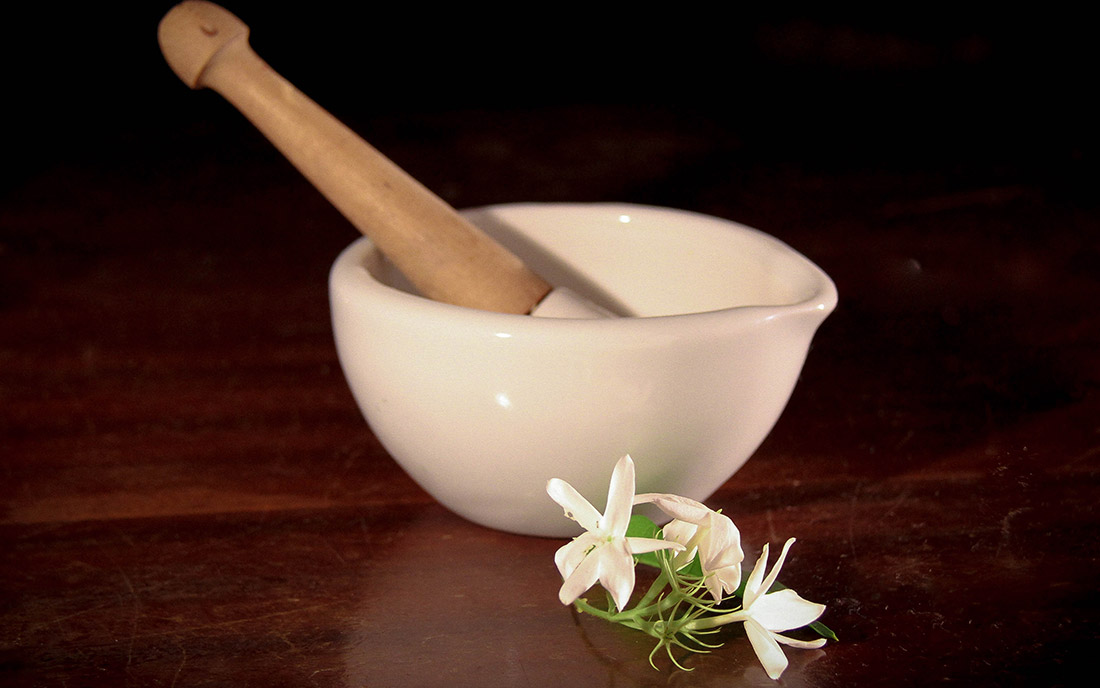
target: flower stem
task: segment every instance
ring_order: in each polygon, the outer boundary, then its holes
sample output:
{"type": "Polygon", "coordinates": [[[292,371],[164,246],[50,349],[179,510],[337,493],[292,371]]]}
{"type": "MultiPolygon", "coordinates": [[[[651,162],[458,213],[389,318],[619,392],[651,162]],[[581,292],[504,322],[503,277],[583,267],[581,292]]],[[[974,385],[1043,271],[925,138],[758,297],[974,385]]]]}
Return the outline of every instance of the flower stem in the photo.
{"type": "Polygon", "coordinates": [[[703,617],[692,620],[685,625],[685,630],[691,631],[711,629],[731,623],[744,621],[747,617],[742,609],[731,612],[714,616],[703,617]]]}
{"type": "Polygon", "coordinates": [[[650,605],[657,597],[668,582],[668,577],[663,569],[644,595],[635,606],[636,610],[650,605]]]}

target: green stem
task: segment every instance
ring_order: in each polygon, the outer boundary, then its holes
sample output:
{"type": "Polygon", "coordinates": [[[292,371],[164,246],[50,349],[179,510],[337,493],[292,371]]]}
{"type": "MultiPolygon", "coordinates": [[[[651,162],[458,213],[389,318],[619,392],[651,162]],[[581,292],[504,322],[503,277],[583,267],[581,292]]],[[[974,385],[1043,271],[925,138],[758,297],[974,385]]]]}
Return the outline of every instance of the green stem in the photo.
{"type": "Polygon", "coordinates": [[[689,632],[709,629],[729,623],[745,620],[744,614],[741,610],[706,618],[694,618],[705,612],[714,612],[713,608],[696,596],[702,585],[694,585],[684,588],[670,556],[661,556],[660,561],[660,572],[634,607],[626,610],[618,611],[611,607],[606,610],[595,607],[582,598],[575,601],[575,609],[612,623],[618,623],[647,633],[660,639],[670,637],[668,633],[689,632]],[[684,602],[690,606],[689,610],[680,616],[677,610],[684,602]],[[678,619],[678,623],[671,623],[673,619],[678,619]]]}
{"type": "Polygon", "coordinates": [[[663,569],[647,591],[634,607],[630,609],[616,612],[600,609],[590,604],[581,597],[574,602],[577,609],[613,623],[630,624],[640,622],[675,605],[683,595],[673,585],[671,594],[658,602],[654,602],[669,583],[669,579],[667,574],[663,569]]]}
{"type": "Polygon", "coordinates": [[[647,606],[651,604],[668,582],[668,577],[663,569],[644,595],[635,606],[636,610],[647,606]]]}
{"type": "Polygon", "coordinates": [[[728,613],[695,619],[685,625],[685,630],[691,631],[711,629],[731,623],[741,622],[748,618],[743,609],[728,613]]]}
{"type": "Polygon", "coordinates": [[[575,607],[581,611],[613,623],[624,623],[628,621],[633,621],[637,616],[636,609],[623,612],[613,612],[601,609],[590,604],[582,598],[578,598],[574,603],[575,607]]]}

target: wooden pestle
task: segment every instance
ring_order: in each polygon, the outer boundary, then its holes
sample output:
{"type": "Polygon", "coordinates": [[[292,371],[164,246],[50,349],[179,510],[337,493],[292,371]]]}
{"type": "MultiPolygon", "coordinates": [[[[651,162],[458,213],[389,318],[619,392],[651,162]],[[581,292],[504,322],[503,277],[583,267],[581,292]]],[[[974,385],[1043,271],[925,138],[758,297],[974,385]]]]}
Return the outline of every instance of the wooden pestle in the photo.
{"type": "Polygon", "coordinates": [[[281,77],[254,52],[248,42],[249,28],[234,15],[216,4],[197,0],[187,0],[171,9],[159,23],[158,38],[164,57],[174,72],[192,89],[209,88],[217,92],[243,113],[358,230],[367,236],[425,297],[458,305],[506,313],[529,314],[553,287],[525,266],[522,261],[459,215],[456,211],[281,77]]]}

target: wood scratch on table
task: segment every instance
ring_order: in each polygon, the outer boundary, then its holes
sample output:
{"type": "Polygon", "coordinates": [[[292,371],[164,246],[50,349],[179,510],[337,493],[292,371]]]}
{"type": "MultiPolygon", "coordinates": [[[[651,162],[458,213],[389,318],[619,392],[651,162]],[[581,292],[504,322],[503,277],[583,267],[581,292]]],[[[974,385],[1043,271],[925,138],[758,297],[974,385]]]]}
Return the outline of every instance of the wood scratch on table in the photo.
{"type": "Polygon", "coordinates": [[[297,647],[293,641],[289,637],[287,632],[283,631],[278,631],[273,634],[286,645],[288,649],[292,651],[297,650],[297,647]]]}
{"type": "Polygon", "coordinates": [[[1062,468],[1074,467],[1079,463],[1086,462],[1100,454],[1100,446],[1089,448],[1065,462],[1063,464],[1062,468]]]}
{"type": "Polygon", "coordinates": [[[849,502],[849,516],[847,526],[847,537],[851,556],[854,558],[857,556],[855,545],[855,528],[857,508],[858,494],[860,486],[857,484],[854,492],[849,502]]]}
{"type": "Polygon", "coordinates": [[[65,621],[90,613],[101,610],[110,606],[107,602],[59,616],[52,617],[49,622],[41,624],[32,624],[28,626],[28,632],[36,632],[45,626],[51,624],[61,625],[65,621]]]}
{"type": "MultiPolygon", "coordinates": [[[[121,577],[123,581],[131,599],[132,617],[131,621],[130,636],[128,643],[126,666],[128,667],[132,665],[134,646],[139,620],[141,616],[141,604],[140,599],[130,578],[124,569],[110,555],[106,555],[121,577]]],[[[128,545],[133,546],[133,541],[123,535],[123,539],[128,545]]]]}
{"type": "Polygon", "coordinates": [[[175,672],[171,685],[172,688],[177,684],[179,678],[184,666],[187,661],[187,655],[186,648],[181,645],[180,648],[182,652],[182,656],[181,661],[175,672]]]}
{"type": "Polygon", "coordinates": [[[889,509],[883,514],[881,518],[884,519],[891,517],[895,514],[897,510],[907,499],[911,491],[911,486],[906,486],[901,493],[891,504],[889,509]]]}
{"type": "Polygon", "coordinates": [[[332,607],[332,604],[317,604],[306,607],[302,607],[283,611],[237,619],[232,619],[183,628],[177,628],[147,632],[134,635],[130,643],[135,639],[143,639],[175,635],[184,635],[199,631],[221,628],[230,628],[242,624],[266,620],[296,614],[316,611],[332,607]]]}
{"type": "Polygon", "coordinates": [[[130,635],[128,643],[127,654],[126,667],[130,667],[132,663],[135,640],[137,637],[137,619],[136,615],[131,624],[130,635]]]}
{"type": "Polygon", "coordinates": [[[308,679],[313,683],[314,679],[318,674],[332,672],[339,672],[341,668],[337,667],[329,667],[315,670],[309,675],[308,679]]]}
{"type": "Polygon", "coordinates": [[[133,656],[134,646],[140,615],[140,604],[132,583],[126,573],[119,567],[117,567],[125,582],[132,599],[133,615],[131,621],[130,636],[128,644],[126,667],[131,666],[133,656]]]}
{"type": "Polygon", "coordinates": [[[347,565],[347,561],[345,559],[331,542],[326,537],[322,537],[321,541],[328,550],[332,552],[341,565],[347,565]]]}
{"type": "Polygon", "coordinates": [[[1002,520],[1000,530],[1001,534],[1001,538],[996,550],[995,555],[999,557],[1005,547],[1010,544],[1012,527],[1011,522],[1016,517],[1032,509],[1029,507],[1021,507],[1008,512],[1002,520]]]}
{"type": "Polygon", "coordinates": [[[536,685],[532,680],[523,661],[517,661],[523,680],[523,686],[531,686],[536,685]]]}

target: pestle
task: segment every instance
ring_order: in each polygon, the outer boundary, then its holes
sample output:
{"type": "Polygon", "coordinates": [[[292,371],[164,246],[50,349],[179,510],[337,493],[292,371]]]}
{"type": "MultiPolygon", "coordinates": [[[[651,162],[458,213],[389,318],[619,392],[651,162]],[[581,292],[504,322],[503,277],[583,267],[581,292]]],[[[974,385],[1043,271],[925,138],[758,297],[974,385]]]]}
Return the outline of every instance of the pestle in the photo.
{"type": "Polygon", "coordinates": [[[211,88],[235,106],[359,231],[366,235],[423,296],[438,301],[490,311],[551,317],[604,317],[612,315],[565,289],[555,288],[524,265],[520,259],[462,217],[455,210],[280,76],[252,50],[248,42],[249,28],[233,14],[216,4],[199,0],[187,0],[173,7],[159,23],[158,38],[164,57],[174,72],[192,89],[211,88]]]}

